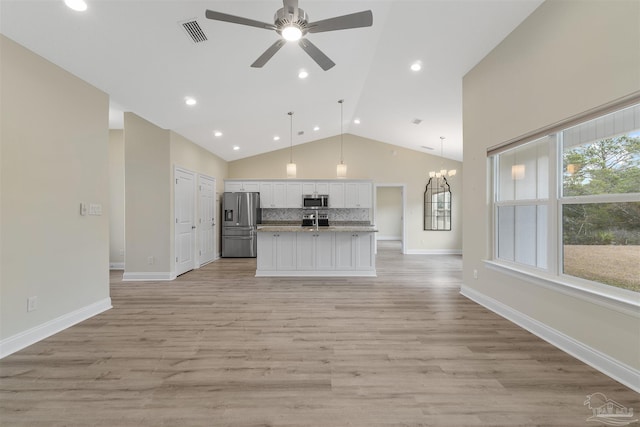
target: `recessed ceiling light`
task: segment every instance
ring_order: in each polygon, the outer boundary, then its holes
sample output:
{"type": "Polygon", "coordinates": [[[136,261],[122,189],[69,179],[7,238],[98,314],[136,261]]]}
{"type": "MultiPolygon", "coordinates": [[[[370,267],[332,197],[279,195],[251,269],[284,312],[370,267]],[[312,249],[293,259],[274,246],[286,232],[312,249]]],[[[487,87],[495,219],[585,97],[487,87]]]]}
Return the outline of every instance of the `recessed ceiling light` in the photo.
{"type": "Polygon", "coordinates": [[[87,5],[85,1],[83,0],[65,0],[65,4],[70,8],[76,11],[86,11],[87,9],[87,5]]]}
{"type": "Polygon", "coordinates": [[[412,120],[412,123],[416,125],[419,125],[422,121],[422,119],[416,118],[412,120]]]}
{"type": "Polygon", "coordinates": [[[308,77],[309,75],[309,74],[306,70],[302,69],[304,70],[300,70],[298,76],[300,79],[304,79],[308,77]]]}
{"type": "Polygon", "coordinates": [[[360,124],[361,123],[359,118],[355,118],[357,119],[354,119],[354,123],[356,124],[360,124]]]}
{"type": "Polygon", "coordinates": [[[315,131],[317,131],[321,128],[319,126],[315,126],[313,129],[315,131]]]}
{"type": "Polygon", "coordinates": [[[280,140],[280,137],[276,135],[276,136],[273,137],[273,140],[276,141],[280,140]]]}
{"type": "Polygon", "coordinates": [[[240,147],[236,145],[237,146],[233,146],[233,150],[236,151],[237,151],[241,148],[240,147]]]}
{"type": "Polygon", "coordinates": [[[417,61],[413,63],[410,68],[411,68],[411,70],[416,72],[421,70],[422,66],[421,62],[419,61],[417,61]]]}
{"type": "Polygon", "coordinates": [[[186,105],[191,106],[192,106],[197,104],[197,102],[194,98],[190,97],[186,97],[185,100],[186,105]]]}
{"type": "Polygon", "coordinates": [[[214,136],[217,137],[221,137],[223,135],[221,131],[214,131],[214,136]]]}

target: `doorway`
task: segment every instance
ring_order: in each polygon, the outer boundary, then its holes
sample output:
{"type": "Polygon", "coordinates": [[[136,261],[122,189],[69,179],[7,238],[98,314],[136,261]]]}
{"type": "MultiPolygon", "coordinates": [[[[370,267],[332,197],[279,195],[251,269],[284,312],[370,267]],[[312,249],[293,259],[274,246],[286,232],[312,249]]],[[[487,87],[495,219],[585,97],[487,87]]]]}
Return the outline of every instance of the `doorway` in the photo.
{"type": "Polygon", "coordinates": [[[376,234],[376,242],[384,242],[384,246],[398,247],[401,253],[405,254],[405,209],[406,203],[405,198],[406,192],[404,184],[376,184],[374,217],[376,226],[378,230],[376,234]]]}

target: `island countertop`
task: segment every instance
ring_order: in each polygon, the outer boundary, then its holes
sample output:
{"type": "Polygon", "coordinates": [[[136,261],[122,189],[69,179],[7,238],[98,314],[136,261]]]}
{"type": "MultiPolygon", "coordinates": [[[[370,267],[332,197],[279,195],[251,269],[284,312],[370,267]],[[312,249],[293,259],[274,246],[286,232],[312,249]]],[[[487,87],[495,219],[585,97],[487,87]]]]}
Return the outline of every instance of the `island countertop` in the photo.
{"type": "Polygon", "coordinates": [[[369,225],[346,225],[324,226],[317,227],[313,226],[289,225],[258,225],[257,230],[259,232],[306,232],[362,232],[376,232],[378,231],[375,226],[369,225]]]}

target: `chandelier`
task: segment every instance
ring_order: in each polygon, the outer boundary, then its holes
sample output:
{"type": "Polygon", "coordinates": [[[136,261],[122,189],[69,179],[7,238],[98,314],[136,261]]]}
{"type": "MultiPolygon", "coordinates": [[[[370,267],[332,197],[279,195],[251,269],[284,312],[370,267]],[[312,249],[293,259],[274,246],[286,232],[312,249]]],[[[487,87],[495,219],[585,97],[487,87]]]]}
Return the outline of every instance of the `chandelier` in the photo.
{"type": "MultiPolygon", "coordinates": [[[[441,178],[441,177],[446,179],[446,176],[453,176],[457,173],[455,169],[450,170],[444,169],[442,166],[439,171],[430,171],[429,173],[429,177],[432,178],[441,178]]],[[[443,158],[443,142],[445,138],[446,137],[442,136],[440,137],[441,145],[441,156],[439,157],[443,158]]]]}

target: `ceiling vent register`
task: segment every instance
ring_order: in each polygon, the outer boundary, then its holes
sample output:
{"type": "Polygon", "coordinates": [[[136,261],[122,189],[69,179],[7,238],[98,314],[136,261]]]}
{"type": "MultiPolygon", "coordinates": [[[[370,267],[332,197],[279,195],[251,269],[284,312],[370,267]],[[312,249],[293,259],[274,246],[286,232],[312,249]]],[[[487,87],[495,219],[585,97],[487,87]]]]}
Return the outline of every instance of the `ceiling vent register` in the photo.
{"type": "Polygon", "coordinates": [[[206,35],[196,20],[191,20],[180,23],[185,31],[190,37],[194,43],[200,43],[208,40],[206,35]]]}

